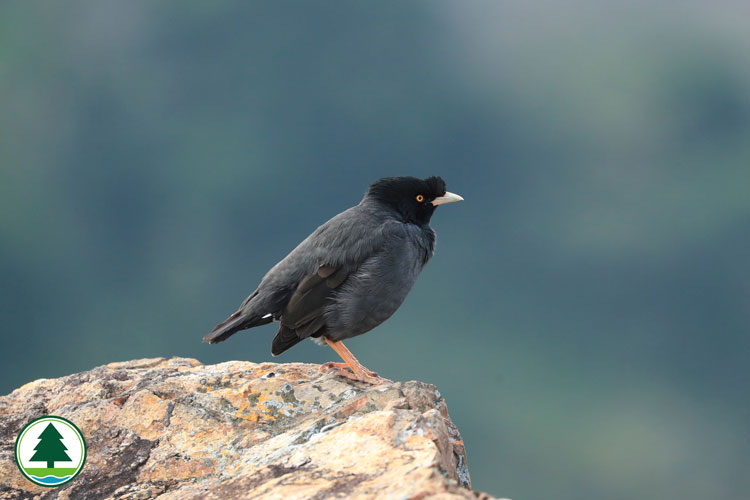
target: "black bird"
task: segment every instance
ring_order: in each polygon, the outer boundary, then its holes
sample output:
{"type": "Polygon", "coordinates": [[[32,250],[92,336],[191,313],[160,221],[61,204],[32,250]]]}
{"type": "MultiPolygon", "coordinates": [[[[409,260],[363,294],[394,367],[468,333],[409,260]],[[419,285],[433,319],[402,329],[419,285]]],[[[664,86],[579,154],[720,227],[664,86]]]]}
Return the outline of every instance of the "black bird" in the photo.
{"type": "Polygon", "coordinates": [[[319,227],[265,275],[257,289],[243,302],[238,310],[202,339],[213,344],[223,341],[238,331],[276,321],[280,321],[280,328],[272,343],[271,354],[279,355],[308,336],[322,345],[329,344],[346,363],[328,363],[324,366],[335,368],[342,375],[375,384],[383,380],[361,365],[341,341],[368,332],[390,317],[399,307],[412,287],[418,275],[433,254],[436,234],[428,224],[438,205],[464,200],[460,196],[446,191],[444,181],[439,177],[430,177],[424,180],[411,177],[392,177],[378,180],[372,184],[359,204],[337,215],[319,227]]]}

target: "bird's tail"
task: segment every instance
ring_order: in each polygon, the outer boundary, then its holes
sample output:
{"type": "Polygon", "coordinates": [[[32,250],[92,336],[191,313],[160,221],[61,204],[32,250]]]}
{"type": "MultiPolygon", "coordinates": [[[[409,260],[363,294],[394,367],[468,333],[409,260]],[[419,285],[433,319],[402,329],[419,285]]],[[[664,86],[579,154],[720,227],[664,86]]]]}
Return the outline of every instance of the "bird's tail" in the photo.
{"type": "Polygon", "coordinates": [[[203,337],[203,341],[211,344],[220,342],[228,338],[235,333],[242,330],[272,322],[273,318],[269,315],[263,317],[256,315],[247,316],[243,314],[242,308],[234,313],[228,318],[214,328],[212,332],[203,337]]]}

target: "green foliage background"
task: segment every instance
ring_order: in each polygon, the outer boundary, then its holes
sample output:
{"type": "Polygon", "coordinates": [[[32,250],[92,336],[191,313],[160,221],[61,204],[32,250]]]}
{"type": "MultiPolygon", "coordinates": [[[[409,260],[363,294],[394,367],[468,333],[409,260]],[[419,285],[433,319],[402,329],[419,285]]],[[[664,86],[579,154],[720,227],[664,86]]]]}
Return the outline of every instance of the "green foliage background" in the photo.
{"type": "MultiPolygon", "coordinates": [[[[202,335],[236,308],[267,269],[324,220],[357,202],[371,180],[388,175],[441,175],[467,201],[438,210],[433,222],[438,234],[437,253],[400,311],[382,327],[349,343],[365,365],[395,380],[418,379],[438,385],[465,439],[475,488],[517,499],[736,499],[750,490],[750,397],[750,260],[750,35],[747,2],[656,4],[652,2],[373,2],[9,1],[0,3],[0,254],[1,394],[35,378],[59,376],[116,360],[154,356],[192,356],[208,363],[231,359],[268,361],[272,326],[241,334],[216,347],[199,343],[202,335]]],[[[305,342],[275,361],[325,362],[335,354],[305,342]]]]}

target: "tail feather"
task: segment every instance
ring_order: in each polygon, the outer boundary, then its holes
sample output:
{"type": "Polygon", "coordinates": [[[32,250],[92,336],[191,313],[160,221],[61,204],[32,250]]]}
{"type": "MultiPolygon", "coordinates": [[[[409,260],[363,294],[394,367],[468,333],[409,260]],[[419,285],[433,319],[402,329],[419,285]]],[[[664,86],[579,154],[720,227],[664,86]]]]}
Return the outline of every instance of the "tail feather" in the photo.
{"type": "Polygon", "coordinates": [[[243,315],[242,308],[234,313],[224,321],[216,326],[212,332],[203,337],[203,341],[211,344],[220,342],[227,339],[236,332],[253,327],[263,325],[272,322],[273,318],[269,315],[262,317],[257,315],[247,316],[243,315]]]}

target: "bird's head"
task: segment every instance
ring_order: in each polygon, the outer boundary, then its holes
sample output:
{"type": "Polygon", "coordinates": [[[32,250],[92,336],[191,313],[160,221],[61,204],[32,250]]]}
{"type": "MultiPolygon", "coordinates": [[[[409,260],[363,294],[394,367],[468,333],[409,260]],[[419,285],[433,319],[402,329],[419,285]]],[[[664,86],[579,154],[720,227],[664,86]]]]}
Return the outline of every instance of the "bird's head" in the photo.
{"type": "Polygon", "coordinates": [[[442,178],[433,176],[425,179],[420,179],[412,177],[391,177],[378,180],[370,186],[365,198],[385,205],[395,210],[408,222],[420,225],[427,224],[438,205],[464,200],[461,196],[446,191],[444,182],[442,178]]]}

